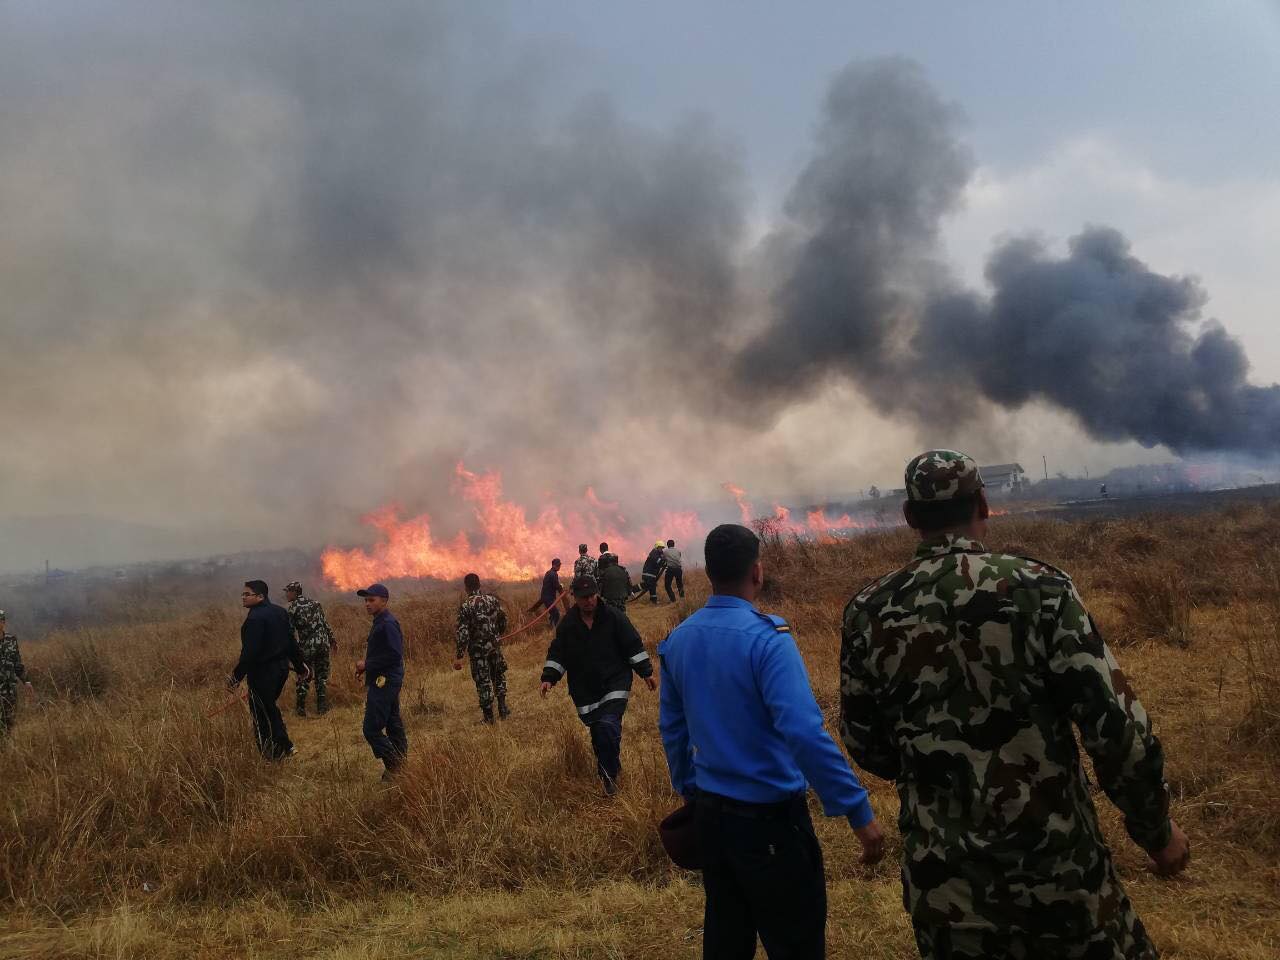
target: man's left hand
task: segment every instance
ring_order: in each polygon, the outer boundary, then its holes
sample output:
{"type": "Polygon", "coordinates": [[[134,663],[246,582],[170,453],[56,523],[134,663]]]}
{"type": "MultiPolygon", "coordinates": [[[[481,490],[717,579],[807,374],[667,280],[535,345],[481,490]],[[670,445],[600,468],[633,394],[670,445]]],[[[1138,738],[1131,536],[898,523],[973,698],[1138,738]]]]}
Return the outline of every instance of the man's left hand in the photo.
{"type": "Polygon", "coordinates": [[[655,677],[652,675],[643,679],[647,687],[650,691],[655,691],[657,688],[657,682],[655,677]]]}
{"type": "Polygon", "coordinates": [[[462,670],[463,666],[463,658],[456,658],[453,663],[453,668],[456,672],[462,670]]]}

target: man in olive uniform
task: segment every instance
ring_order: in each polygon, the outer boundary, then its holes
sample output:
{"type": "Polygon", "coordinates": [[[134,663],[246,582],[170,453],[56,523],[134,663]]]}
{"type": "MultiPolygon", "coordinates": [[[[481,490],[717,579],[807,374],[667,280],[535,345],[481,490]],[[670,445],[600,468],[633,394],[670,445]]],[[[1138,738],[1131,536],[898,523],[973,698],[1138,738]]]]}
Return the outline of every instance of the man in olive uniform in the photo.
{"type": "Polygon", "coordinates": [[[617,561],[616,555],[607,552],[601,557],[597,567],[600,598],[606,604],[626,615],[627,604],[633,593],[634,589],[628,570],[617,561]]]}
{"type": "MultiPolygon", "coordinates": [[[[327,693],[327,684],[330,674],[330,653],[338,646],[319,601],[305,597],[300,582],[295,580],[288,583],[285,588],[289,616],[297,637],[298,646],[314,677],[316,690],[316,708],[318,715],[328,712],[327,693]]],[[[310,683],[305,674],[299,674],[296,686],[296,712],[299,717],[306,717],[305,706],[310,683]]]]}
{"type": "Polygon", "coordinates": [[[6,629],[6,613],[0,609],[0,737],[8,736],[15,720],[19,682],[23,683],[30,692],[32,685],[26,681],[25,668],[22,661],[16,636],[9,634],[6,629]]]}
{"type": "Polygon", "coordinates": [[[511,713],[506,700],[507,688],[505,679],[507,666],[501,650],[500,637],[507,632],[507,618],[499,600],[491,594],[482,593],[478,575],[469,572],[463,580],[467,595],[460,606],[456,626],[456,646],[454,669],[462,670],[464,651],[469,657],[472,677],[476,686],[484,723],[494,723],[493,704],[496,693],[499,717],[506,720],[511,713]]]}
{"type": "Polygon", "coordinates": [[[859,591],[845,609],[841,656],[842,736],[858,766],[898,784],[905,898],[922,958],[1084,960],[1149,960],[1158,956],[1116,875],[1082,772],[1072,727],[1092,759],[1100,785],[1124,815],[1129,838],[1150,854],[1153,870],[1166,877],[1180,872],[1190,859],[1187,838],[1169,816],[1162,749],[1146,713],[1102,639],[1068,574],[1039,561],[989,552],[983,544],[989,512],[977,464],[956,451],[931,450],[907,465],[905,517],[922,541],[911,563],[859,591]]]}

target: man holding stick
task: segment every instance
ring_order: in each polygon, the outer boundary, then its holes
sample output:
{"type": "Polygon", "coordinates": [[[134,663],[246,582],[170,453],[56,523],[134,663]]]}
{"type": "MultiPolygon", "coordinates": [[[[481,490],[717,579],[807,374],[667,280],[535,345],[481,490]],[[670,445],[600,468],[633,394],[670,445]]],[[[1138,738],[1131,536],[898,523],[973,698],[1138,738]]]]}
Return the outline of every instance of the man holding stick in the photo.
{"type": "Polygon", "coordinates": [[[288,614],[283,608],[268,601],[268,585],[262,580],[245,581],[241,596],[242,604],[248,611],[241,628],[242,649],[238,662],[227,680],[228,689],[234,689],[247,678],[248,701],[258,748],[267,760],[280,760],[295,753],[277,703],[288,677],[290,666],[303,678],[309,678],[312,673],[301,655],[288,614]]]}

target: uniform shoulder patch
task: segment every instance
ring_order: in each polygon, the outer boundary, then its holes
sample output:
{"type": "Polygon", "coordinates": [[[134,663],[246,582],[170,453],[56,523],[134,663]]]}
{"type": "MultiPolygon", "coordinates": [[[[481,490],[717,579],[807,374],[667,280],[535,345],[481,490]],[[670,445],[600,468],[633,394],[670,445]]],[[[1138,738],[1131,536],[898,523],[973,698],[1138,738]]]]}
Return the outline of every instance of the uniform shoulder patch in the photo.
{"type": "Polygon", "coordinates": [[[768,622],[775,632],[779,633],[790,634],[791,630],[785,619],[779,616],[770,614],[766,614],[757,610],[756,614],[764,620],[768,622]]]}

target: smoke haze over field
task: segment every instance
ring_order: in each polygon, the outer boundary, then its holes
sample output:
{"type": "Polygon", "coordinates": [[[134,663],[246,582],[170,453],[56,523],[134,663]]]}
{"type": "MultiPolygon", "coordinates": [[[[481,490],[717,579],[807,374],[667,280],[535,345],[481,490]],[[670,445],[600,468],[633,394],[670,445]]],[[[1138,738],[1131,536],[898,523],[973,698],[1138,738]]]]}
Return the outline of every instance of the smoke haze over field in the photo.
{"type": "MultiPolygon", "coordinates": [[[[522,499],[595,487],[629,503],[714,499],[723,480],[745,478],[766,489],[847,492],[890,474],[916,444],[952,435],[981,455],[1004,456],[1009,409],[1044,402],[1069,412],[1097,439],[1273,454],[1280,443],[1280,390],[1248,385],[1244,350],[1219,326],[1198,327],[1205,295],[1194,282],[1149,271],[1113,229],[1086,228],[1061,259],[1032,239],[1004,240],[990,256],[987,291],[967,291],[949,269],[938,238],[973,177],[975,159],[960,135],[960,108],[935,89],[920,66],[899,57],[853,63],[830,82],[810,153],[778,219],[757,230],[744,147],[712,116],[694,114],[665,127],[634,123],[574,69],[563,45],[515,41],[495,18],[455,4],[169,4],[127,17],[117,5],[8,7],[0,16],[0,270],[7,515],[94,513],[192,530],[192,552],[352,538],[360,515],[392,499],[448,521],[454,462],[503,470],[508,493],[522,499]],[[877,413],[831,437],[833,411],[850,420],[877,413]]],[[[0,566],[34,566],[10,543],[0,566]]]]}

